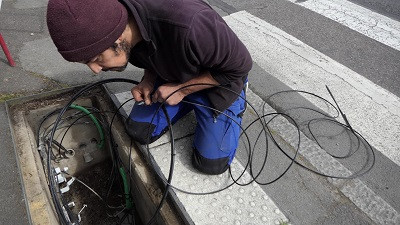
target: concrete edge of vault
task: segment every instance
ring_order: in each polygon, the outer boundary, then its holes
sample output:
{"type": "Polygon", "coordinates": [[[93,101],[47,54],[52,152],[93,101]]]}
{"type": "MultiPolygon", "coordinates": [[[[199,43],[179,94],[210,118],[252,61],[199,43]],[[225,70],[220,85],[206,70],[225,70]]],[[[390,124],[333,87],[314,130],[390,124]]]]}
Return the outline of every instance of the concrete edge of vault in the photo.
{"type": "MultiPolygon", "coordinates": [[[[177,211],[179,214],[185,225],[190,225],[194,224],[194,222],[186,211],[184,206],[178,199],[178,198],[175,193],[172,189],[170,189],[168,195],[172,204],[176,207],[177,211]]],[[[106,85],[103,85],[103,87],[108,96],[114,104],[119,111],[120,115],[121,115],[125,118],[129,117],[122,106],[121,108],[121,104],[115,95],[108,89],[106,85]]],[[[154,172],[162,177],[155,176],[158,178],[158,182],[161,184],[164,180],[168,180],[167,179],[162,173],[160,168],[157,164],[153,163],[153,167],[150,169],[154,169],[154,172]]],[[[151,154],[148,154],[146,147],[137,143],[137,145],[139,149],[143,155],[148,155],[152,157],[151,154]]],[[[149,159],[155,162],[154,158],[149,159]]]]}

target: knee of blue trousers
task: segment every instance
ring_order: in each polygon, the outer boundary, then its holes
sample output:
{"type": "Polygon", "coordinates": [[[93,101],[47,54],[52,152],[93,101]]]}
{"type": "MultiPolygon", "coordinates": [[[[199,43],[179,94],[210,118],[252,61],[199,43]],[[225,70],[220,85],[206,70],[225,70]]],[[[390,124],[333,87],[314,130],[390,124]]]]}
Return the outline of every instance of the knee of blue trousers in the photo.
{"type": "MultiPolygon", "coordinates": [[[[203,131],[202,129],[196,130],[195,139],[193,144],[194,148],[192,160],[194,167],[203,173],[215,175],[224,173],[229,167],[235,155],[240,135],[241,116],[245,108],[244,106],[245,102],[243,99],[239,98],[224,112],[229,116],[229,118],[223,115],[219,115],[223,118],[217,123],[213,122],[209,127],[208,125],[210,118],[207,117],[206,119],[198,118],[198,128],[203,126],[206,127],[208,132],[203,131]],[[210,134],[210,129],[215,131],[217,133],[210,134]],[[231,122],[234,117],[236,122],[231,122]]],[[[244,92],[242,94],[244,97],[244,92]]]]}
{"type": "Polygon", "coordinates": [[[153,137],[152,134],[156,126],[150,123],[144,122],[140,122],[134,121],[128,117],[125,122],[125,128],[129,136],[135,141],[143,145],[144,144],[149,144],[153,142],[157,139],[157,137],[153,137]]]}
{"type": "Polygon", "coordinates": [[[229,162],[231,161],[229,157],[226,157],[214,159],[209,159],[202,156],[197,149],[193,150],[192,162],[193,166],[198,170],[206,174],[215,175],[221,174],[225,172],[229,167],[230,166],[229,162]]]}
{"type": "MultiPolygon", "coordinates": [[[[195,135],[193,146],[194,148],[192,162],[193,160],[193,166],[200,171],[209,174],[220,174],[225,172],[229,167],[235,155],[238,146],[238,142],[240,135],[240,128],[241,118],[237,118],[238,125],[231,121],[227,128],[225,126],[223,122],[215,123],[213,124],[221,124],[224,126],[216,126],[215,129],[216,133],[211,134],[208,132],[204,132],[201,130],[196,130],[197,132],[195,135]]],[[[239,112],[235,113],[238,114],[239,112]]]]}

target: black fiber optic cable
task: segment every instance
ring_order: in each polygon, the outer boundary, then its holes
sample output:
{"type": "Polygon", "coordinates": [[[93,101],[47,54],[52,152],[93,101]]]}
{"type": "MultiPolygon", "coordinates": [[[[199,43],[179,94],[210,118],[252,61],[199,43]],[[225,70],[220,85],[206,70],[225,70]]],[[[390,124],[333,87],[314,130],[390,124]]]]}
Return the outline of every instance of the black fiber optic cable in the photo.
{"type": "MultiPolygon", "coordinates": [[[[277,92],[269,96],[268,99],[276,95],[284,93],[301,93],[310,95],[316,97],[333,107],[336,111],[336,116],[331,116],[320,111],[311,108],[305,107],[296,107],[299,108],[305,109],[316,112],[329,118],[325,118],[313,119],[314,120],[326,120],[335,123],[344,128],[350,130],[355,137],[357,137],[357,141],[363,143],[365,149],[369,149],[372,155],[372,162],[370,166],[366,168],[362,168],[351,175],[347,176],[337,176],[325,174],[310,168],[304,165],[297,161],[294,162],[301,167],[311,172],[316,174],[327,178],[346,179],[352,179],[356,177],[361,176],[365,174],[371,170],[375,163],[375,154],[372,147],[366,139],[358,132],[352,129],[349,125],[343,124],[333,119],[338,117],[340,115],[344,115],[344,113],[327,100],[313,93],[308,92],[299,90],[289,90],[277,92]],[[365,171],[362,170],[365,169],[365,171]]],[[[272,140],[281,152],[287,157],[292,160],[293,160],[277,143],[275,139],[271,136],[272,140]]],[[[309,129],[310,134],[321,148],[324,149],[315,138],[313,132],[309,129]]],[[[327,86],[326,87],[329,92],[332,98],[335,99],[327,86]]],[[[335,158],[341,158],[339,157],[335,157],[329,153],[328,154],[335,158]]],[[[349,154],[350,157],[353,154],[349,154]]],[[[336,103],[337,107],[339,105],[336,103]]],[[[367,165],[365,163],[364,167],[367,165]]]]}
{"type": "Polygon", "coordinates": [[[339,112],[342,116],[344,120],[347,125],[351,130],[354,133],[353,129],[350,124],[345,114],[344,114],[336,101],[336,100],[333,95],[328,86],[327,85],[325,86],[330,95],[335,103],[339,112]]]}

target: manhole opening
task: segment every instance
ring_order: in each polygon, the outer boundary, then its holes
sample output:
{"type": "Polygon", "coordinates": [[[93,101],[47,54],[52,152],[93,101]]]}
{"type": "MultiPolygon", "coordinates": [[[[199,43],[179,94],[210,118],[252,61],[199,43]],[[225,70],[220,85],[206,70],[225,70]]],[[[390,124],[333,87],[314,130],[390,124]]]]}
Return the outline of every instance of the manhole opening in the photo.
{"type": "MultiPolygon", "coordinates": [[[[122,118],[115,116],[115,107],[102,87],[91,91],[74,102],[74,106],[65,113],[56,130],[50,152],[48,151],[50,133],[61,108],[69,101],[71,97],[79,88],[52,94],[46,94],[25,99],[16,100],[7,104],[13,132],[13,137],[25,194],[32,224],[56,224],[60,222],[56,212],[49,186],[47,163],[49,158],[54,177],[56,194],[63,207],[63,211],[72,224],[142,224],[147,221],[156,207],[160,196],[159,186],[143,159],[136,146],[131,142],[124,129],[122,118]],[[110,134],[110,121],[113,122],[110,134]]],[[[176,214],[169,209],[169,213],[161,211],[156,220],[156,224],[169,224],[168,220],[176,221],[176,214]]]]}

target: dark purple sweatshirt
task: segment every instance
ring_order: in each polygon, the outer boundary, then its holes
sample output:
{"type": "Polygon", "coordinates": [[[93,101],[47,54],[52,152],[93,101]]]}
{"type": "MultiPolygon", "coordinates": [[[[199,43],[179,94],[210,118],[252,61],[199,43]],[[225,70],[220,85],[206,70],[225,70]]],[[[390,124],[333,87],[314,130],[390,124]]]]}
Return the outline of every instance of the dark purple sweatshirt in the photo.
{"type": "MultiPolygon", "coordinates": [[[[149,70],[160,78],[171,83],[183,83],[197,76],[203,71],[209,71],[214,79],[223,85],[238,93],[243,89],[244,82],[252,66],[252,59],[247,49],[225,22],[210,6],[200,0],[121,0],[135,18],[142,36],[143,40],[132,49],[129,61],[135,66],[149,70]]],[[[220,88],[213,88],[205,90],[212,105],[218,110],[222,111],[229,107],[236,99],[237,95],[220,88]]]]}

